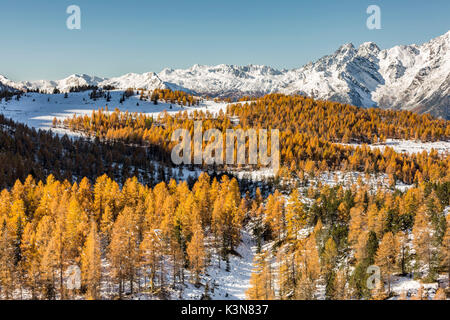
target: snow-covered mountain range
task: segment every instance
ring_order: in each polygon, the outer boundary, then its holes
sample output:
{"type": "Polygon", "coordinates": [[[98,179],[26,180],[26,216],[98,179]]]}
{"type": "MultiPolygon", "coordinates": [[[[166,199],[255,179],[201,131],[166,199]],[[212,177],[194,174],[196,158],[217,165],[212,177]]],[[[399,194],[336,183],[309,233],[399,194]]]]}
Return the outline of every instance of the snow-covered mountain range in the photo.
{"type": "Polygon", "coordinates": [[[320,99],[324,99],[366,107],[378,107],[410,110],[422,113],[427,112],[450,120],[450,30],[447,33],[420,45],[404,45],[382,50],[373,42],[367,42],[356,48],[353,44],[345,44],[332,54],[297,69],[287,70],[279,70],[266,66],[253,65],[243,66],[225,65],[209,66],[195,65],[188,69],[165,69],[157,74],[152,72],[141,74],[130,73],[119,77],[107,79],[85,75],[73,75],[63,80],[55,81],[13,82],[0,75],[0,91],[14,88],[19,90],[34,89],[50,92],[56,87],[62,92],[68,91],[71,87],[91,85],[102,87],[111,86],[117,89],[140,88],[151,90],[155,88],[166,88],[183,90],[202,95],[225,97],[243,95],[259,95],[277,92],[289,94],[298,93],[320,99]]]}

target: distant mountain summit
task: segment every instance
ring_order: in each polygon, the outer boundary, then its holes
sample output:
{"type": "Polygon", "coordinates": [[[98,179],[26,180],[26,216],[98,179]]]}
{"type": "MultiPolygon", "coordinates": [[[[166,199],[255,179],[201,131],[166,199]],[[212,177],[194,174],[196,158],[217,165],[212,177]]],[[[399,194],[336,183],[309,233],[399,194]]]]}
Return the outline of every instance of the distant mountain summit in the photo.
{"type": "Polygon", "coordinates": [[[318,99],[324,99],[366,107],[377,107],[409,110],[450,119],[450,31],[445,34],[420,45],[397,46],[390,49],[382,50],[373,42],[365,42],[357,48],[352,44],[345,44],[332,54],[297,69],[287,70],[278,70],[268,66],[252,65],[245,66],[223,65],[211,66],[195,65],[188,69],[164,69],[158,74],[152,72],[141,74],[130,73],[116,78],[106,79],[84,75],[74,75],[59,81],[41,81],[15,83],[0,75],[0,90],[17,89],[38,89],[50,92],[57,87],[61,92],[68,91],[72,87],[85,85],[112,86],[118,89],[137,88],[151,89],[160,88],[167,88],[216,97],[228,97],[244,95],[261,95],[269,93],[303,94],[318,99]]]}

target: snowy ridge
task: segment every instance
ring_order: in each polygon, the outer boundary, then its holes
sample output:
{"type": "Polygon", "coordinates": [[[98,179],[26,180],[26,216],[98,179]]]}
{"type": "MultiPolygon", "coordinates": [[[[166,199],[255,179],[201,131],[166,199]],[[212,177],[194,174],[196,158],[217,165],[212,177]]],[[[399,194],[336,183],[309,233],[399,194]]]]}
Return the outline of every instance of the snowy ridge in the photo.
{"type": "Polygon", "coordinates": [[[111,78],[97,83],[98,86],[102,87],[111,86],[118,89],[125,90],[129,88],[143,89],[148,90],[161,89],[186,90],[186,89],[165,82],[161,80],[157,74],[153,72],[149,72],[143,74],[129,73],[120,77],[111,78]]]}
{"type": "Polygon", "coordinates": [[[15,89],[16,83],[12,81],[0,74],[0,92],[3,91],[14,91],[15,89]]]}
{"type": "Polygon", "coordinates": [[[91,76],[84,74],[75,74],[63,79],[54,81],[50,80],[26,81],[16,83],[0,75],[0,86],[2,82],[5,83],[10,87],[19,90],[39,90],[46,93],[52,93],[54,89],[58,89],[61,92],[68,92],[71,88],[87,86],[96,86],[105,80],[104,78],[100,78],[95,76],[91,76]]]}
{"type": "Polygon", "coordinates": [[[318,99],[324,99],[366,107],[375,107],[404,109],[422,113],[427,112],[450,120],[450,30],[448,32],[421,45],[404,45],[382,50],[373,42],[362,43],[357,49],[353,44],[345,44],[332,54],[297,69],[287,70],[279,70],[266,66],[259,65],[237,66],[231,65],[203,66],[197,64],[187,69],[164,69],[158,74],[151,72],[141,74],[131,73],[118,77],[106,79],[85,75],[73,75],[60,81],[50,81],[46,80],[15,83],[0,75],[0,86],[23,90],[28,89],[38,89],[50,93],[55,87],[64,93],[74,86],[95,85],[100,87],[111,86],[121,90],[129,88],[140,88],[151,90],[158,88],[169,88],[175,90],[183,90],[202,95],[226,97],[241,95],[260,95],[277,92],[292,94],[298,93],[318,99]]]}

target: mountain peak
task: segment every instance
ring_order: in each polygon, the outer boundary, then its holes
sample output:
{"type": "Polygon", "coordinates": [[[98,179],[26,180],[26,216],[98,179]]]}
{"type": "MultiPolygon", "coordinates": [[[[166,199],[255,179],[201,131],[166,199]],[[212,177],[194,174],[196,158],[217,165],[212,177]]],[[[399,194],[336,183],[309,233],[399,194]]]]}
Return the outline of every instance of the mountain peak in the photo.
{"type": "Polygon", "coordinates": [[[352,52],[356,49],[355,48],[353,44],[354,43],[346,43],[348,44],[341,45],[336,52],[337,53],[345,53],[352,52]]]}
{"type": "Polygon", "coordinates": [[[378,46],[375,42],[364,42],[359,46],[358,51],[365,50],[365,51],[369,51],[373,52],[378,53],[380,52],[380,48],[378,46]]]}

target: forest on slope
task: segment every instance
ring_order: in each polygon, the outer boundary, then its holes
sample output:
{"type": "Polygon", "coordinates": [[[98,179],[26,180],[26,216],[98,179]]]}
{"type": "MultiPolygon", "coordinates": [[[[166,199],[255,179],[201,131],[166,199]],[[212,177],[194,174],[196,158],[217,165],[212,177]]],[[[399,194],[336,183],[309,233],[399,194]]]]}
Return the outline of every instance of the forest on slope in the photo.
{"type": "MultiPolygon", "coordinates": [[[[280,130],[280,153],[282,169],[280,175],[287,177],[303,177],[308,174],[316,174],[321,171],[350,170],[371,173],[383,172],[389,175],[392,183],[399,181],[409,184],[423,180],[440,180],[448,175],[450,158],[448,153],[442,156],[435,152],[412,154],[397,153],[389,147],[382,151],[368,147],[367,143],[372,144],[383,141],[387,138],[396,139],[419,139],[423,142],[441,140],[450,141],[450,128],[449,121],[434,118],[428,115],[419,115],[404,111],[389,111],[378,109],[366,109],[325,101],[317,101],[300,96],[289,96],[276,94],[263,97],[254,101],[229,105],[227,112],[217,114],[194,110],[189,113],[185,111],[172,116],[165,112],[156,119],[144,114],[121,112],[117,109],[112,112],[101,109],[89,116],[76,116],[68,118],[61,123],[55,119],[53,124],[107,141],[122,141],[135,144],[157,146],[170,153],[175,144],[170,138],[176,129],[183,128],[193,132],[195,121],[202,121],[202,132],[212,128],[219,129],[225,135],[227,129],[249,129],[272,128],[280,130]],[[237,118],[238,124],[233,120],[237,118]]],[[[248,138],[244,149],[238,152],[248,151],[248,138]]],[[[227,156],[225,147],[223,157],[227,156]]],[[[208,144],[204,140],[203,147],[208,144]]]]}
{"type": "MultiPolygon", "coordinates": [[[[450,122],[408,112],[365,109],[324,101],[317,101],[299,96],[269,95],[254,101],[232,104],[225,113],[194,112],[174,115],[163,114],[156,119],[135,113],[109,112],[101,109],[90,116],[68,118],[62,124],[54,120],[54,125],[85,133],[88,139],[71,139],[28,128],[1,117],[2,186],[0,216],[0,294],[2,298],[32,298],[51,299],[78,298],[107,299],[130,297],[138,291],[160,298],[172,298],[174,291],[182,291],[188,281],[204,289],[204,299],[211,291],[204,279],[208,266],[224,260],[223,268],[240,243],[242,228],[250,229],[257,247],[254,271],[247,297],[253,299],[335,299],[386,298],[395,295],[390,286],[393,275],[412,275],[424,283],[435,281],[444,274],[450,275],[450,221],[447,208],[450,203],[450,155],[424,152],[419,154],[398,153],[388,147],[383,151],[367,146],[388,138],[419,139],[423,141],[449,140],[450,122]],[[196,181],[176,182],[177,175],[170,162],[171,134],[177,128],[193,129],[193,120],[203,120],[203,130],[210,128],[278,128],[280,132],[282,168],[267,188],[258,188],[261,184],[230,178],[226,175],[215,178],[203,173],[196,181]],[[321,173],[338,172],[359,172],[368,176],[386,175],[388,182],[380,185],[367,184],[360,180],[350,185],[341,180],[333,187],[320,182],[321,173]],[[64,272],[74,264],[82,270],[82,287],[78,290],[66,290],[64,272]],[[380,267],[384,281],[375,289],[367,289],[367,268],[374,264],[380,267]],[[398,181],[411,185],[403,192],[394,187],[398,181]]],[[[203,164],[198,169],[212,171],[249,170],[259,168],[230,168],[203,164]]],[[[433,296],[441,299],[446,293],[439,289],[433,296]]]]}

